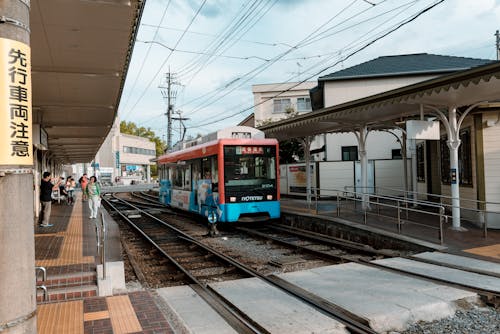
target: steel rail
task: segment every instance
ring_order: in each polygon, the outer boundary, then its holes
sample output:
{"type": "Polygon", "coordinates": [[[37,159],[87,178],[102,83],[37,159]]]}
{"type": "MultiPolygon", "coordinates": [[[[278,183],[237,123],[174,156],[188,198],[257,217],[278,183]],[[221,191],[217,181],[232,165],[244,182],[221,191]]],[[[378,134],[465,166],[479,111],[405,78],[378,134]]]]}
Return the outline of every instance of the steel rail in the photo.
{"type": "MultiPolygon", "coordinates": [[[[341,261],[351,262],[380,269],[386,271],[393,272],[407,276],[420,278],[434,283],[443,284],[448,286],[473,292],[485,297],[496,305],[500,300],[500,292],[496,291],[477,287],[463,283],[459,283],[446,279],[434,277],[430,275],[415,273],[408,270],[400,269],[378,263],[374,263],[368,260],[362,259],[354,259],[354,258],[341,255],[336,255],[295,244],[291,242],[267,235],[263,233],[243,228],[238,229],[244,230],[248,233],[257,235],[266,239],[282,244],[297,248],[309,253],[316,254],[317,256],[335,259],[341,261]]],[[[440,266],[448,267],[454,269],[458,269],[440,262],[440,266]]],[[[399,257],[414,260],[413,258],[401,256],[399,257]]],[[[487,275],[491,277],[496,275],[487,275]]],[[[473,272],[472,270],[468,270],[466,271],[473,272]]],[[[478,274],[484,274],[476,272],[478,274]]]]}
{"type": "MultiPolygon", "coordinates": [[[[347,310],[325,299],[315,295],[301,288],[283,280],[275,276],[266,276],[253,269],[218,251],[207,246],[176,228],[166,223],[160,219],[146,212],[136,208],[141,211],[146,215],[178,233],[180,238],[195,244],[211,253],[219,258],[224,260],[251,276],[261,279],[269,284],[274,286],[306,303],[325,314],[330,316],[345,325],[352,333],[365,334],[375,334],[378,333],[368,326],[368,320],[353,314],[347,310]]],[[[121,201],[126,203],[126,201],[118,198],[121,201]]]]}
{"type": "Polygon", "coordinates": [[[266,228],[274,229],[280,231],[282,231],[294,235],[303,237],[311,240],[323,242],[327,244],[355,250],[375,255],[380,255],[390,257],[398,257],[410,260],[424,263],[437,265],[450,268],[473,273],[500,278],[500,274],[495,272],[467,267],[429,259],[422,258],[411,255],[406,256],[401,254],[395,254],[385,250],[378,250],[366,245],[329,236],[319,234],[314,232],[298,229],[294,227],[270,225],[267,225],[266,228]]]}
{"type": "MultiPolygon", "coordinates": [[[[197,287],[193,290],[197,291],[199,296],[203,299],[219,313],[228,323],[232,327],[239,333],[259,333],[268,334],[269,332],[263,328],[255,326],[256,323],[253,320],[249,321],[245,319],[240,315],[241,311],[236,312],[221,301],[218,297],[187,270],[164,250],[125,215],[119,211],[106,199],[103,200],[111,207],[130,225],[151,244],[164,256],[168,259],[197,287]]],[[[128,204],[133,208],[140,211],[154,219],[158,220],[157,218],[131,204],[128,204]]],[[[183,234],[179,229],[172,228],[175,232],[183,234]]],[[[125,203],[128,203],[124,200],[116,197],[115,198],[125,203]]],[[[163,223],[163,225],[169,225],[164,223],[163,223]]]]}

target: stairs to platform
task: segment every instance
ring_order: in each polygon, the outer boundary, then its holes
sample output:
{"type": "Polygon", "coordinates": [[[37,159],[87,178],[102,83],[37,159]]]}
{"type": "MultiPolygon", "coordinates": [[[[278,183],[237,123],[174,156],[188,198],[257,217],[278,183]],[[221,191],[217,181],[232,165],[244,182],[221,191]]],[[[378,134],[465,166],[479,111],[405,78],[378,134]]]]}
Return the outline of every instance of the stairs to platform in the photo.
{"type": "Polygon", "coordinates": [[[81,299],[88,297],[97,296],[98,292],[97,281],[97,276],[96,272],[76,272],[74,273],[70,273],[58,275],[49,275],[45,281],[41,280],[37,280],[37,304],[42,304],[47,303],[81,299]],[[46,287],[46,298],[44,289],[40,288],[42,285],[46,287]]]}

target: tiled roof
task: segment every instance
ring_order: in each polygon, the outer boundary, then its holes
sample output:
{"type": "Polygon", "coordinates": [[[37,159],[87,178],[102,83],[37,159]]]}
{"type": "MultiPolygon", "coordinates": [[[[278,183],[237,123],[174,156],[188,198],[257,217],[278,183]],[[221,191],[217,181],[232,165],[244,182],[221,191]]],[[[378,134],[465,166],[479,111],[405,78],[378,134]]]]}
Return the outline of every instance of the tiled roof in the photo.
{"type": "Polygon", "coordinates": [[[442,73],[446,73],[463,70],[493,62],[494,60],[447,56],[422,53],[420,54],[397,55],[391,56],[384,56],[323,76],[318,79],[320,81],[328,81],[380,77],[442,73]]]}

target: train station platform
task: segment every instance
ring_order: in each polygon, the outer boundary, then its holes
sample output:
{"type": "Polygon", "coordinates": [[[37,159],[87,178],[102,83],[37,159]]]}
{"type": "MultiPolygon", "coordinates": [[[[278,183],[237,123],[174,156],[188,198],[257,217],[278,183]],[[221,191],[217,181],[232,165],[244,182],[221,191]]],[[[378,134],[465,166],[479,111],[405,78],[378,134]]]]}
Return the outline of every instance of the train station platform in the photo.
{"type": "MultiPolygon", "coordinates": [[[[95,219],[89,219],[89,208],[79,192],[74,206],[53,203],[50,221],[54,226],[46,228],[35,226],[35,249],[36,265],[46,267],[48,277],[45,282],[37,282],[47,286],[49,302],[43,301],[40,289],[37,313],[38,333],[172,333],[176,332],[217,333],[235,332],[187,286],[166,288],[156,290],[116,288],[106,295],[99,292],[99,260],[96,238],[95,219]]],[[[392,328],[404,328],[406,324],[416,319],[430,321],[454,314],[458,300],[475,301],[475,294],[454,289],[431,285],[378,270],[366,269],[354,264],[345,264],[281,274],[279,277],[305,288],[367,319],[373,328],[382,331],[392,328]],[[363,302],[359,293],[360,287],[364,287],[363,302]]],[[[345,334],[345,328],[340,324],[278,291],[265,286],[253,279],[212,284],[215,289],[274,333],[298,333],[313,329],[345,334]]],[[[494,266],[499,273],[500,268],[491,262],[500,262],[500,232],[489,231],[488,238],[484,239],[479,229],[471,227],[468,232],[454,232],[446,228],[445,247],[435,244],[435,249],[463,251],[467,256],[489,261],[488,271],[494,266]]],[[[282,213],[306,216],[341,224],[349,224],[374,233],[386,234],[429,245],[433,243],[395,233],[383,226],[353,222],[337,217],[331,203],[322,203],[322,211],[310,210],[304,200],[284,198],[282,202],[282,213]]],[[[102,209],[108,228],[107,262],[120,262],[122,258],[118,226],[106,211],[102,209]]],[[[469,266],[485,266],[476,262],[469,266]]]]}
{"type": "Polygon", "coordinates": [[[398,233],[397,226],[395,219],[376,215],[374,209],[368,217],[366,225],[364,221],[364,215],[359,205],[356,212],[354,207],[342,203],[340,214],[337,218],[337,204],[335,200],[313,201],[310,206],[305,199],[281,197],[281,212],[308,217],[314,217],[337,224],[349,226],[355,229],[363,230],[373,234],[386,235],[393,238],[422,245],[439,251],[443,251],[493,262],[500,263],[500,230],[488,229],[486,238],[484,234],[484,229],[468,221],[463,221],[462,225],[467,231],[455,231],[450,228],[451,223],[443,225],[443,245],[440,244],[438,227],[440,223],[431,220],[424,214],[419,215],[413,214],[412,219],[421,225],[412,224],[403,219],[402,233],[398,233]]]}
{"type": "MultiPolygon", "coordinates": [[[[37,270],[37,285],[44,285],[47,289],[47,299],[45,302],[42,288],[38,290],[37,325],[39,334],[70,333],[78,334],[83,333],[173,333],[155,300],[154,292],[148,291],[140,291],[128,292],[124,286],[123,266],[115,268],[115,276],[123,277],[105,277],[123,283],[122,287],[112,289],[112,294],[103,297],[99,290],[102,280],[98,275],[99,260],[96,235],[96,223],[100,219],[89,219],[90,212],[87,202],[83,202],[79,192],[74,205],[68,205],[64,202],[52,204],[52,211],[50,219],[51,227],[41,227],[35,224],[35,265],[46,268],[47,278],[43,281],[41,272],[37,270]]],[[[122,261],[118,226],[104,209],[102,211],[108,227],[106,252],[106,258],[110,263],[109,273],[113,271],[112,264],[122,261]]]]}

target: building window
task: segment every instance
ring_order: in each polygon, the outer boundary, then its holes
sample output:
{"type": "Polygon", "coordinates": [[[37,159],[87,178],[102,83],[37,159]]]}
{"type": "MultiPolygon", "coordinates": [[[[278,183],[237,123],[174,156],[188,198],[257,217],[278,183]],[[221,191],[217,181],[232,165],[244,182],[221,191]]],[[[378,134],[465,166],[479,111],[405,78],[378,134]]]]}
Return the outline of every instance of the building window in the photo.
{"type": "Polygon", "coordinates": [[[291,105],[291,100],[289,99],[274,99],[273,102],[273,113],[282,113],[286,112],[287,108],[289,108],[291,105]]]}
{"type": "Polygon", "coordinates": [[[425,182],[425,159],[424,152],[425,154],[424,147],[424,142],[417,144],[416,149],[417,169],[417,181],[420,182],[425,182]]]}
{"type": "Polygon", "coordinates": [[[402,159],[401,149],[392,149],[392,159],[402,159]]]}
{"type": "Polygon", "coordinates": [[[472,163],[471,140],[471,131],[469,127],[460,131],[459,135],[461,142],[459,149],[459,176],[461,185],[473,186],[472,173],[472,163]]]}
{"type": "Polygon", "coordinates": [[[142,148],[132,147],[123,146],[123,152],[125,153],[138,154],[147,155],[156,156],[156,151],[154,150],[146,149],[142,148]]]}
{"type": "Polygon", "coordinates": [[[358,147],[356,146],[344,146],[340,149],[342,149],[342,161],[356,161],[358,158],[358,147]]]}
{"type": "Polygon", "coordinates": [[[309,97],[299,97],[301,98],[297,98],[297,111],[302,112],[309,111],[313,110],[311,108],[311,101],[309,97]]]}
{"type": "MultiPolygon", "coordinates": [[[[473,186],[472,175],[472,164],[471,141],[471,132],[470,128],[467,128],[459,131],[459,136],[461,143],[458,152],[458,161],[459,183],[461,185],[473,186]]],[[[447,143],[447,136],[442,136],[440,142],[441,164],[441,178],[443,184],[451,184],[450,169],[450,152],[447,143]]]]}

